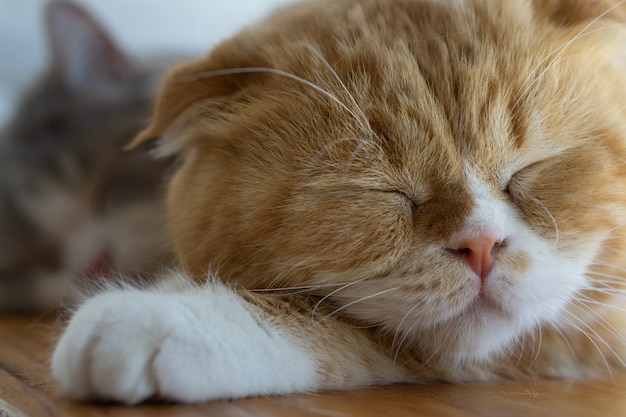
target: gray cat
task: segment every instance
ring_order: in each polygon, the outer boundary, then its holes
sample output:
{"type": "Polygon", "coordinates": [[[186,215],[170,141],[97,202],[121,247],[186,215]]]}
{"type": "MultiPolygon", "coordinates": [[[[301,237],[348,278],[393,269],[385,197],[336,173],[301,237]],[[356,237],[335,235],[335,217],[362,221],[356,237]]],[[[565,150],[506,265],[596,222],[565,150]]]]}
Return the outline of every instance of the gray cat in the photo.
{"type": "Polygon", "coordinates": [[[48,4],[46,25],[50,41],[52,59],[49,69],[23,98],[14,117],[0,137],[0,309],[48,308],[57,305],[62,298],[72,298],[72,288],[89,286],[89,280],[104,278],[114,270],[131,276],[150,271],[170,258],[162,200],[162,185],[172,161],[154,161],[145,148],[126,152],[121,149],[143,125],[148,114],[160,72],[154,64],[145,69],[129,59],[101,26],[84,10],[71,2],[55,1],[48,4]]]}

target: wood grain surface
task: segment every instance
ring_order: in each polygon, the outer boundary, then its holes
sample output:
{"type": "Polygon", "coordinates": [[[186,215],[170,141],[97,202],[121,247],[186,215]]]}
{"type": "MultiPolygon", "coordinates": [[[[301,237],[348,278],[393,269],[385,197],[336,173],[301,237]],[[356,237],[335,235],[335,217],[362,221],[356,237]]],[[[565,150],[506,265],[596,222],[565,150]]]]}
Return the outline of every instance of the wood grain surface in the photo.
{"type": "Polygon", "coordinates": [[[616,374],[612,380],[600,381],[537,381],[529,383],[411,386],[391,386],[352,391],[216,402],[196,405],[151,404],[129,407],[107,404],[84,404],[73,402],[63,397],[50,377],[48,363],[51,349],[59,332],[54,317],[0,316],[0,417],[78,416],[82,417],[111,416],[118,417],[159,416],[280,417],[286,416],[365,417],[391,416],[396,417],[414,416],[437,417],[507,416],[516,417],[599,417],[626,416],[626,374],[616,374]]]}

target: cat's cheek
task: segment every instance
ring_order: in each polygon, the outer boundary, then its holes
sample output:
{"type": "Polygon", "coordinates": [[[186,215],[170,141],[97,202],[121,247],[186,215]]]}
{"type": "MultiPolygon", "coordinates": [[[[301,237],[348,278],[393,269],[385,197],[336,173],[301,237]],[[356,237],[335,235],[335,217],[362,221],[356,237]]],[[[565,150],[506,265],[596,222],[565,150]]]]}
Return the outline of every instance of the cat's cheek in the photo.
{"type": "Polygon", "coordinates": [[[318,376],[311,354],[300,348],[281,332],[250,311],[236,293],[216,283],[184,292],[167,294],[129,290],[103,294],[88,301],[74,316],[54,353],[52,363],[53,373],[66,394],[77,399],[103,399],[132,404],[154,397],[190,403],[218,399],[270,394],[285,394],[318,389],[318,376]]]}

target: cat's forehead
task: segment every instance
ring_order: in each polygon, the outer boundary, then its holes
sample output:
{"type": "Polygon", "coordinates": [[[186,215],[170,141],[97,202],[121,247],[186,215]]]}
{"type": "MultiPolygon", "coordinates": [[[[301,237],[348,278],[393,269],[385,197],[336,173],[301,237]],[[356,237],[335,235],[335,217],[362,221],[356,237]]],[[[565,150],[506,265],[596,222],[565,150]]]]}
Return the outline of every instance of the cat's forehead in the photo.
{"type": "Polygon", "coordinates": [[[582,103],[590,97],[594,100],[604,92],[597,89],[602,80],[583,61],[581,51],[593,57],[594,51],[575,38],[577,31],[558,31],[551,25],[534,25],[530,34],[531,10],[528,4],[519,7],[502,5],[502,20],[497,21],[469,2],[442,3],[438,2],[400,2],[374,13],[365,7],[354,5],[342,30],[324,27],[327,32],[323,38],[307,32],[300,41],[287,44],[289,51],[272,63],[315,84],[344,103],[341,117],[363,118],[388,145],[385,150],[398,155],[406,165],[419,160],[421,169],[431,161],[435,171],[452,170],[460,173],[463,164],[484,175],[495,172],[505,177],[521,167],[558,154],[579,144],[580,140],[592,135],[589,120],[602,110],[584,105],[572,106],[572,102],[582,103]],[[449,162],[446,167],[439,154],[449,162]],[[526,6],[526,13],[518,14],[526,6]]]}
{"type": "Polygon", "coordinates": [[[222,135],[221,120],[228,124],[232,139],[254,131],[267,139],[292,143],[295,137],[310,146],[290,147],[294,150],[329,154],[328,149],[345,149],[346,158],[352,162],[364,148],[361,141],[371,142],[391,160],[408,167],[421,159],[421,168],[433,165],[432,171],[460,172],[460,161],[470,161],[476,171],[494,171],[494,167],[530,163],[576,145],[576,138],[591,136],[589,121],[604,111],[597,101],[611,86],[597,63],[611,54],[586,42],[604,30],[576,37],[582,28],[564,29],[539,16],[535,2],[460,1],[442,2],[419,0],[314,1],[287,9],[268,21],[241,34],[215,49],[208,57],[177,70],[166,85],[153,123],[136,142],[162,134],[186,108],[190,117],[198,110],[214,123],[204,127],[203,135],[222,135]],[[573,102],[592,105],[571,106],[573,102]],[[238,122],[230,124],[231,114],[238,122]]]}

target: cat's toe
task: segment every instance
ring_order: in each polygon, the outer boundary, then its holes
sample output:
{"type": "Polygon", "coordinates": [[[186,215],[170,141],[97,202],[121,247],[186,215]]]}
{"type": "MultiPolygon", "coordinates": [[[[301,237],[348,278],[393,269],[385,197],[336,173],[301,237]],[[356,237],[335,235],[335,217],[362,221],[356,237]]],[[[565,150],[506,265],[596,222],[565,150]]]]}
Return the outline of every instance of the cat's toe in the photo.
{"type": "Polygon", "coordinates": [[[119,292],[104,294],[90,300],[74,316],[56,348],[52,360],[53,373],[66,394],[76,399],[100,399],[118,401],[129,404],[137,403],[158,393],[158,385],[152,369],[152,363],[166,334],[175,326],[175,309],[168,311],[167,300],[151,300],[159,294],[136,294],[119,292]],[[165,301],[164,305],[158,301],[165,301]]]}

